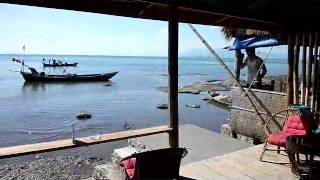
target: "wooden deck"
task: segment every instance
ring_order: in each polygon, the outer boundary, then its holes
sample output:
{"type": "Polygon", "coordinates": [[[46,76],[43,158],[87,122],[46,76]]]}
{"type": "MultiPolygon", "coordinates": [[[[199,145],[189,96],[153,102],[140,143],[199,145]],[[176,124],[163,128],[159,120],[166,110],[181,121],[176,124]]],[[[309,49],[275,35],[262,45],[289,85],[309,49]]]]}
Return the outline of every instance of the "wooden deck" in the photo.
{"type": "MultiPolygon", "coordinates": [[[[291,172],[289,164],[283,165],[276,164],[272,163],[260,162],[259,158],[263,145],[258,145],[253,147],[252,147],[235,152],[223,155],[210,158],[185,165],[181,167],[180,171],[180,175],[188,178],[205,180],[220,179],[239,179],[243,180],[248,179],[264,179],[293,180],[298,179],[291,172]]],[[[267,151],[263,159],[266,160],[280,162],[289,162],[288,156],[284,155],[280,155],[275,152],[267,151]]]]}

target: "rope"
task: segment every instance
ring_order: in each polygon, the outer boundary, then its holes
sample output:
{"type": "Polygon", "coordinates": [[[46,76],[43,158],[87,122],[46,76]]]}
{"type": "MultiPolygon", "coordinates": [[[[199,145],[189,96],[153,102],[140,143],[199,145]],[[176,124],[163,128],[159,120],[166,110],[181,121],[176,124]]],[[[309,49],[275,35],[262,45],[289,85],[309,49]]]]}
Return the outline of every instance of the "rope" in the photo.
{"type": "MultiPolygon", "coordinates": [[[[257,75],[259,74],[261,69],[265,63],[268,58],[271,51],[272,51],[273,47],[271,47],[265,59],[264,61],[263,59],[263,61],[255,75],[253,79],[256,79],[257,75]]],[[[252,80],[249,86],[245,92],[243,92],[245,93],[240,96],[242,96],[248,93],[248,92],[251,88],[253,84],[254,80],[253,82],[252,80]]]]}
{"type": "MultiPolygon", "coordinates": [[[[235,82],[242,92],[245,92],[244,88],[241,85],[232,72],[226,65],[223,61],[218,55],[211,47],[206,41],[199,33],[191,24],[188,24],[191,29],[197,36],[200,40],[207,48],[210,52],[220,64],[228,73],[235,82]]],[[[245,95],[253,107],[256,113],[264,124],[265,122],[265,121],[261,115],[259,111],[253,102],[253,101],[250,96],[249,97],[246,93],[245,95]]]]}

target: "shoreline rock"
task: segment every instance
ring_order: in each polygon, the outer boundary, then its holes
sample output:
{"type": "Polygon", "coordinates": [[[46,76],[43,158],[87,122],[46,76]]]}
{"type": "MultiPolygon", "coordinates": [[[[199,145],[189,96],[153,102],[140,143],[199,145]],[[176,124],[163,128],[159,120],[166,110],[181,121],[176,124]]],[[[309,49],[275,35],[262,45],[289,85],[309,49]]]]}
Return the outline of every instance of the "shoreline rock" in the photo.
{"type": "Polygon", "coordinates": [[[191,108],[200,108],[200,105],[198,104],[187,104],[184,106],[191,108]]]}

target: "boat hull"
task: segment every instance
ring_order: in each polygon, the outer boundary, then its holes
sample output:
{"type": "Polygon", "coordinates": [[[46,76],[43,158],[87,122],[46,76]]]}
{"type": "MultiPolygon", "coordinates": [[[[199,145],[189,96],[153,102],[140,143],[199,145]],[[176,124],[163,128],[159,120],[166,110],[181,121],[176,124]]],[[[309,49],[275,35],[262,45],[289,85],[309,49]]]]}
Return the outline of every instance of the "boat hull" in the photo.
{"type": "Polygon", "coordinates": [[[103,81],[107,81],[117,74],[118,72],[105,73],[101,74],[97,74],[79,75],[72,74],[68,75],[46,75],[34,74],[26,72],[21,72],[22,75],[26,82],[86,82],[103,81]]]}
{"type": "Polygon", "coordinates": [[[78,64],[79,63],[75,63],[67,64],[69,63],[59,64],[49,64],[43,63],[43,66],[46,67],[58,67],[73,66],[77,66],[78,64]]]}

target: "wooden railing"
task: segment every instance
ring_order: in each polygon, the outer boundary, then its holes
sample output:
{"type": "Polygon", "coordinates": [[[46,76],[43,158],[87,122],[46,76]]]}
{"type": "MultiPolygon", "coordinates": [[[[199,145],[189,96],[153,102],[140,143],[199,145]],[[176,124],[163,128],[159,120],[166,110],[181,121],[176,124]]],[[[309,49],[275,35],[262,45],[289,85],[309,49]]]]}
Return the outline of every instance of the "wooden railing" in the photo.
{"type": "Polygon", "coordinates": [[[166,125],[164,126],[160,126],[154,127],[135,130],[125,131],[112,133],[86,137],[78,138],[74,140],[72,139],[67,139],[47,142],[31,144],[15,146],[0,148],[0,159],[25,155],[60,150],[74,148],[83,146],[87,146],[97,144],[121,140],[131,138],[151,135],[156,134],[164,133],[168,133],[173,130],[166,125]]]}

